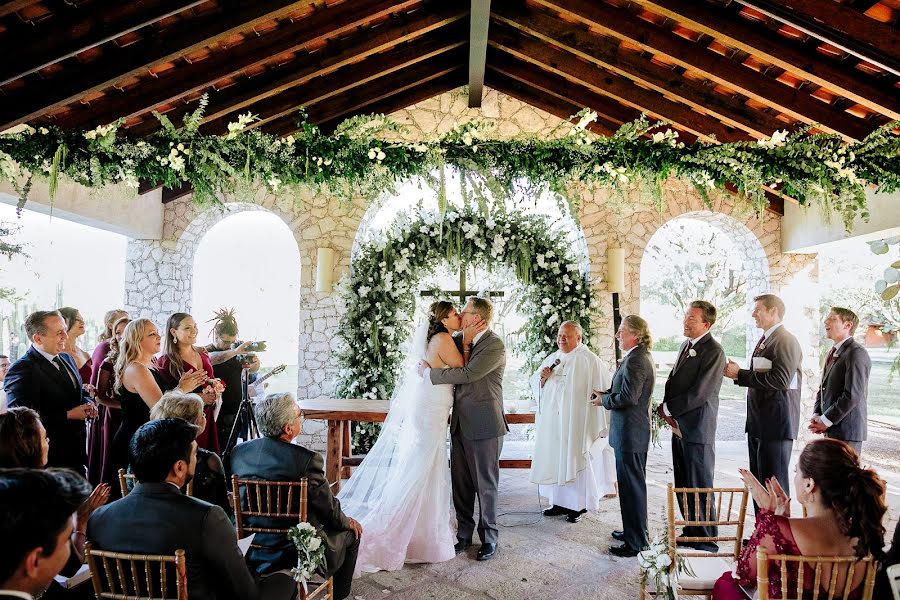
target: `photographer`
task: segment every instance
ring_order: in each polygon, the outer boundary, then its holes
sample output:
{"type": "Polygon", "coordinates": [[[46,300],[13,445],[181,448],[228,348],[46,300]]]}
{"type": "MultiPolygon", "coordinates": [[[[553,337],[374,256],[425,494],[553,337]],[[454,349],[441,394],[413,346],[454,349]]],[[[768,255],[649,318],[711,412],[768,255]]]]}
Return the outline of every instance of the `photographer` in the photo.
{"type": "Polygon", "coordinates": [[[213,330],[214,342],[206,347],[215,376],[224,382],[226,388],[222,394],[223,403],[217,421],[220,443],[225,444],[231,431],[241,403],[241,371],[246,366],[252,374],[260,368],[260,363],[256,355],[251,353],[256,342],[237,342],[238,328],[233,309],[223,309],[215,313],[213,320],[215,324],[213,330]]]}

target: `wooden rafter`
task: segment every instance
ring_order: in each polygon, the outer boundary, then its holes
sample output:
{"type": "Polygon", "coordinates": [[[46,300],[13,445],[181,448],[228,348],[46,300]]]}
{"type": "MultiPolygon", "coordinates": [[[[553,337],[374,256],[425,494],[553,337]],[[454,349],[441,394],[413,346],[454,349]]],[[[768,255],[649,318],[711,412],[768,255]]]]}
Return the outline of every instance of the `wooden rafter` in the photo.
{"type": "Polygon", "coordinates": [[[355,30],[371,19],[380,18],[417,5],[419,0],[406,0],[396,4],[388,0],[364,0],[359,2],[345,3],[285,25],[273,32],[257,37],[226,51],[221,51],[200,62],[182,65],[172,73],[148,80],[123,93],[112,93],[90,106],[61,117],[57,122],[61,127],[70,128],[101,125],[122,117],[128,118],[142,114],[159,105],[173,102],[201,91],[223,79],[236,76],[246,70],[271,61],[272,57],[319,45],[329,40],[355,30]]]}
{"type": "Polygon", "coordinates": [[[833,106],[811,98],[806,90],[795,89],[763,73],[755,71],[735,61],[728,60],[698,44],[685,39],[673,33],[635,18],[629,13],[605,4],[588,0],[534,0],[539,4],[595,29],[606,35],[637,45],[647,52],[664,55],[678,66],[698,73],[717,84],[724,86],[803,122],[819,124],[822,130],[841,134],[849,141],[861,139],[876,127],[833,106]]]}
{"type": "Polygon", "coordinates": [[[470,0],[469,54],[468,61],[469,95],[468,104],[469,108],[476,108],[481,106],[486,65],[487,44],[491,7],[491,0],[470,0]]]}
{"type": "Polygon", "coordinates": [[[675,97],[680,101],[700,111],[707,112],[733,127],[737,127],[758,138],[765,138],[784,126],[783,122],[761,111],[750,108],[743,100],[718,93],[711,88],[685,78],[679,72],[642,57],[637,53],[621,49],[619,45],[606,38],[594,36],[551,17],[536,12],[525,16],[518,16],[502,11],[494,14],[494,19],[519,31],[558,46],[580,58],[652,89],[662,94],[675,97]]]}
{"type": "Polygon", "coordinates": [[[826,59],[814,50],[801,44],[794,43],[782,36],[741,19],[736,19],[728,12],[711,4],[694,0],[632,0],[635,4],[680,23],[691,29],[714,37],[722,44],[754,55],[763,61],[787,70],[799,77],[841,95],[874,111],[882,113],[893,119],[900,119],[900,102],[896,89],[886,88],[863,75],[826,59]]]}
{"type": "Polygon", "coordinates": [[[292,0],[257,0],[253,2],[243,2],[222,12],[182,21],[163,31],[149,35],[141,41],[119,49],[110,56],[83,64],[70,64],[60,75],[42,80],[32,80],[24,89],[9,93],[0,107],[0,131],[74,102],[86,94],[111,87],[121,80],[144,73],[149,66],[177,59],[181,56],[219,42],[239,33],[252,30],[258,25],[296,11],[298,3],[292,0]]]}
{"type": "Polygon", "coordinates": [[[0,3],[0,18],[16,12],[30,5],[34,4],[39,0],[8,0],[0,3]]]}
{"type": "Polygon", "coordinates": [[[201,4],[207,0],[161,0],[157,2],[124,2],[114,8],[97,2],[73,12],[77,19],[67,20],[56,18],[46,25],[20,29],[17,34],[5,34],[2,39],[8,48],[18,48],[15,60],[0,62],[0,86],[12,81],[129,33],[143,28],[164,18],[201,4]],[[42,43],[34,43],[39,38],[42,43]]]}

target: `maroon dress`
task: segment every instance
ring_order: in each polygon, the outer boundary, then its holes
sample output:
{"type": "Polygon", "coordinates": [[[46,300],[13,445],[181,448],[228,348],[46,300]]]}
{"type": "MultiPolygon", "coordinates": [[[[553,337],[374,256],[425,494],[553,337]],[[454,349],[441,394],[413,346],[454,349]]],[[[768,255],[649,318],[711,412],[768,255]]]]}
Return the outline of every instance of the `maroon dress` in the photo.
{"type": "MultiPolygon", "coordinates": [[[[218,435],[214,414],[214,406],[205,406],[204,411],[207,421],[206,429],[200,435],[196,440],[198,447],[209,450],[218,454],[220,450],[218,435]]],[[[174,377],[169,369],[170,363],[168,356],[164,355],[158,359],[157,363],[160,371],[164,377],[170,379],[170,389],[177,386],[179,378],[174,377]]],[[[201,367],[207,374],[208,378],[215,378],[212,366],[208,356],[204,351],[200,353],[202,363],[201,367]]],[[[184,362],[185,372],[193,372],[199,368],[184,362]]],[[[205,383],[194,390],[193,393],[200,393],[206,385],[205,383]]]]}
{"type": "MultiPolygon", "coordinates": [[[[92,424],[89,434],[88,443],[88,478],[91,483],[96,485],[103,481],[104,475],[107,471],[106,465],[112,440],[121,425],[121,409],[109,407],[98,401],[98,416],[92,424]]],[[[97,383],[101,372],[107,374],[109,382],[109,390],[108,397],[103,399],[119,402],[113,391],[115,380],[113,363],[105,359],[98,370],[97,383]]],[[[98,400],[100,392],[98,388],[98,400]]]]}

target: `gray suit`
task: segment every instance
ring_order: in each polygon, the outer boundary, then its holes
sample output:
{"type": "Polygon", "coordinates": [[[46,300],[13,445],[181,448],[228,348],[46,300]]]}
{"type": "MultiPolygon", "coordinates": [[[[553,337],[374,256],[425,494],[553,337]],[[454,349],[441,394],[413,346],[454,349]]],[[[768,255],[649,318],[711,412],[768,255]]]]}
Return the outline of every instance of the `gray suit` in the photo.
{"type": "Polygon", "coordinates": [[[452,384],[456,386],[450,427],[451,435],[451,474],[454,504],[458,523],[457,537],[461,541],[470,542],[475,529],[474,506],[477,494],[479,506],[478,532],[482,543],[497,543],[499,533],[496,522],[497,489],[499,478],[499,461],[503,438],[508,431],[503,410],[502,381],[506,363],[505,349],[502,340],[491,331],[486,331],[473,346],[468,363],[462,368],[429,370],[433,385],[452,384]]]}
{"type": "Polygon", "coordinates": [[[830,366],[824,373],[820,388],[816,395],[814,413],[828,419],[832,424],[826,431],[827,437],[845,441],[859,453],[863,442],[867,439],[867,400],[868,382],[871,369],[871,361],[866,349],[853,339],[845,340],[836,353],[830,366]]]}
{"type": "Polygon", "coordinates": [[[748,436],[749,460],[750,471],[761,483],[774,475],[787,494],[790,495],[790,483],[789,464],[793,443],[798,434],[800,410],[800,388],[802,384],[802,374],[800,370],[802,351],[796,338],[782,326],[775,330],[755,352],[753,356],[769,359],[772,363],[771,369],[763,373],[745,369],[740,370],[734,384],[748,388],[746,432],[748,436]],[[798,389],[789,389],[791,381],[796,376],[798,389]]]}
{"type": "Polygon", "coordinates": [[[655,367],[649,352],[645,346],[637,345],[625,356],[614,375],[609,393],[602,395],[603,406],[611,411],[609,442],[615,452],[618,487],[625,545],[632,550],[641,550],[649,544],[647,526],[646,460],[650,439],[650,399],[655,385],[655,367]]]}
{"type": "MultiPolygon", "coordinates": [[[[711,333],[706,333],[693,347],[695,355],[691,357],[686,348],[690,340],[684,342],[678,355],[684,357],[676,363],[665,384],[664,402],[669,412],[679,425],[683,437],[673,435],[671,440],[673,459],[674,481],[676,487],[713,487],[715,462],[715,439],[720,392],[726,360],[723,348],[713,337],[711,333]]],[[[695,504],[691,502],[685,507],[683,495],[676,496],[683,516],[689,520],[700,520],[707,515],[705,494],[700,497],[701,515],[694,515],[695,504]]],[[[717,527],[685,527],[684,535],[689,536],[713,537],[717,535],[717,527]]],[[[716,518],[713,506],[712,520],[716,518]]]]}

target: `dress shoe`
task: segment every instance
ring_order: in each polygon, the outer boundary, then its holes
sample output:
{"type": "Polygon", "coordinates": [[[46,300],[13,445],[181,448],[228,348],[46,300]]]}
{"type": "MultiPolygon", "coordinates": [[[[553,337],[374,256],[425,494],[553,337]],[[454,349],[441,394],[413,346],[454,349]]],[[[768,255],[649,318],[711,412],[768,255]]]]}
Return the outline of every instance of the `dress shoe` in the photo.
{"type": "Polygon", "coordinates": [[[625,538],[624,531],[620,530],[615,530],[611,532],[611,537],[616,540],[619,541],[624,542],[625,538]]]}
{"type": "Polygon", "coordinates": [[[472,546],[472,542],[470,541],[458,540],[454,547],[456,555],[457,554],[465,552],[468,547],[472,546]]]}
{"type": "Polygon", "coordinates": [[[634,557],[638,555],[638,551],[632,549],[625,544],[620,545],[622,546],[613,546],[609,548],[609,552],[614,555],[620,557],[634,557]]]}
{"type": "Polygon", "coordinates": [[[586,509],[579,510],[581,511],[569,510],[568,512],[566,520],[569,523],[576,523],[580,521],[585,513],[587,512],[586,509]]]}
{"type": "Polygon", "coordinates": [[[675,546],[689,548],[701,551],[710,552],[718,552],[719,548],[717,544],[710,542],[677,541],[675,546]]]}
{"type": "Polygon", "coordinates": [[[559,506],[554,505],[554,506],[544,510],[543,513],[544,516],[549,517],[565,515],[569,513],[569,509],[559,506]]]}
{"type": "Polygon", "coordinates": [[[488,560],[492,558],[496,555],[498,549],[496,543],[483,543],[479,549],[477,553],[476,559],[479,561],[484,561],[488,560]]]}

